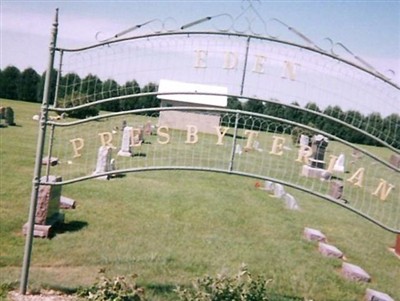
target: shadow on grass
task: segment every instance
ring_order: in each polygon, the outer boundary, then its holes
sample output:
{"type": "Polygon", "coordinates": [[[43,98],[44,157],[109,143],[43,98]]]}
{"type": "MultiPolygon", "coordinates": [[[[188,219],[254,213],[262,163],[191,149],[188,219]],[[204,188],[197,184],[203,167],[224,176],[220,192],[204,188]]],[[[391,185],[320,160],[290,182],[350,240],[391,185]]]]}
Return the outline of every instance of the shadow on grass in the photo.
{"type": "Polygon", "coordinates": [[[56,235],[69,232],[75,232],[79,231],[88,226],[88,223],[84,221],[70,221],[72,222],[57,224],[53,226],[52,232],[49,238],[54,238],[56,235]]]}
{"type": "Polygon", "coordinates": [[[166,284],[154,283],[150,283],[145,285],[144,285],[147,290],[151,291],[156,295],[165,295],[175,293],[177,286],[172,284],[166,284]]]}

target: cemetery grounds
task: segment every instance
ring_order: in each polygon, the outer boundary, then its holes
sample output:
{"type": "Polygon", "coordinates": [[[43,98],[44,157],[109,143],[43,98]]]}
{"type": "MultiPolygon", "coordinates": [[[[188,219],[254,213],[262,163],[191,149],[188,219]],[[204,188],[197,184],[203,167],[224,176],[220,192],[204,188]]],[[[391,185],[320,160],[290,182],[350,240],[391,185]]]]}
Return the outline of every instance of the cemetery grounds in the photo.
{"type": "MultiPolygon", "coordinates": [[[[74,293],[79,287],[92,285],[102,268],[110,275],[139,275],[139,285],[145,288],[147,296],[152,300],[174,300],[173,290],[178,285],[190,285],[196,278],[223,273],[234,275],[244,263],[253,274],[260,274],[271,280],[268,285],[274,293],[300,300],[362,300],[367,287],[387,293],[396,300],[400,300],[400,261],[387,249],[395,243],[395,235],[345,209],[303,192],[286,188],[297,200],[301,211],[286,210],[283,202],[254,187],[258,179],[208,172],[178,171],[151,171],[127,174],[123,177],[108,181],[90,180],[64,186],[62,194],[77,201],[77,209],[65,211],[65,225],[50,239],[35,238],[30,272],[29,289],[34,292],[42,288],[74,293]],[[372,281],[368,284],[349,281],[340,276],[341,260],[323,257],[318,252],[316,244],[305,240],[302,235],[304,226],[319,229],[328,235],[328,241],[342,250],[350,262],[361,266],[371,275],[372,281]]],[[[18,289],[25,241],[21,226],[27,221],[36,146],[38,125],[31,117],[40,111],[40,105],[16,101],[0,100],[0,106],[10,106],[14,109],[16,126],[0,128],[0,278],[2,297],[7,289],[18,289]]],[[[374,152],[385,151],[378,148],[369,148],[374,152]]]]}

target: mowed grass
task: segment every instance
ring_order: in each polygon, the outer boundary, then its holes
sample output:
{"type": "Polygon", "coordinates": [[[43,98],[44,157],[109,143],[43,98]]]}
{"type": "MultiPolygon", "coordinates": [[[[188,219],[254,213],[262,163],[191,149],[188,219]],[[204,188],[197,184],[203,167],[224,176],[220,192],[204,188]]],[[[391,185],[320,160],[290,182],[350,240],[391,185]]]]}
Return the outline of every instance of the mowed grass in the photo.
{"type": "MultiPolygon", "coordinates": [[[[395,243],[396,235],[388,232],[343,208],[307,194],[287,188],[299,203],[301,211],[286,210],[283,202],[254,187],[256,179],[208,172],[172,171],[127,173],[126,177],[105,181],[95,179],[63,186],[62,194],[78,201],[76,210],[65,210],[65,226],[51,239],[34,239],[29,288],[48,287],[73,290],[78,287],[93,284],[100,268],[105,268],[110,275],[128,275],[134,273],[139,274],[139,284],[145,287],[151,300],[174,300],[173,288],[177,285],[188,285],[198,277],[223,273],[234,275],[244,262],[253,274],[261,274],[272,281],[268,284],[271,290],[281,295],[310,300],[362,300],[367,287],[388,293],[396,300],[400,299],[400,261],[387,249],[395,243]],[[327,258],[318,253],[316,244],[305,240],[302,234],[305,226],[319,229],[327,235],[329,241],[344,252],[349,262],[363,267],[373,278],[370,284],[348,281],[340,275],[341,260],[327,258]]],[[[13,106],[17,127],[0,128],[0,284],[18,283],[20,276],[25,240],[21,230],[27,220],[35,155],[38,124],[31,117],[39,112],[39,104],[0,100],[0,106],[13,106]]]]}

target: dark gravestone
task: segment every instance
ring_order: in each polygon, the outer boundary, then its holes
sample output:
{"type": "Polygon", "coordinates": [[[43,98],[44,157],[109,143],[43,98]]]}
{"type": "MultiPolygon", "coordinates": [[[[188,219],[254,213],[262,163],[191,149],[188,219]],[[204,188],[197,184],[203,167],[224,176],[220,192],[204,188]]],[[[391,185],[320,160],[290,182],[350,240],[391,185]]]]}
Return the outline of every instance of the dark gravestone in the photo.
{"type": "Polygon", "coordinates": [[[396,167],[396,168],[400,168],[400,155],[398,154],[392,154],[390,158],[390,164],[396,167]]]}
{"type": "Polygon", "coordinates": [[[343,195],[343,193],[344,185],[342,181],[335,180],[330,182],[330,188],[329,195],[335,199],[341,199],[343,195]]]}
{"type": "Polygon", "coordinates": [[[324,159],[326,148],[328,145],[328,139],[325,137],[321,135],[317,135],[312,138],[312,148],[313,154],[311,160],[310,158],[311,166],[311,167],[324,169],[325,164],[324,159]]]}

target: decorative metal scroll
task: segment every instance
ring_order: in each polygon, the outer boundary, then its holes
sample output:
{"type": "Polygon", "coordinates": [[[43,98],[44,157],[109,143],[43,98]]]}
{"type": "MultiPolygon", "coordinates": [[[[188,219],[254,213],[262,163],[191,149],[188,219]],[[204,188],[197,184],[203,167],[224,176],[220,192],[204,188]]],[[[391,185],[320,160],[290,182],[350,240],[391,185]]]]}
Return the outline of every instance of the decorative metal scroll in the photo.
{"type": "Polygon", "coordinates": [[[101,39],[103,32],[96,32],[96,40],[101,43],[110,42],[118,39],[142,35],[147,35],[163,33],[180,32],[195,28],[196,30],[209,31],[210,29],[203,25],[211,24],[211,31],[225,33],[245,34],[256,36],[261,36],[283,42],[288,42],[280,39],[278,33],[272,33],[270,28],[273,23],[278,24],[301,40],[308,47],[325,53],[329,53],[340,59],[346,60],[349,59],[361,67],[371,71],[377,76],[390,81],[394,78],[396,74],[394,70],[385,70],[385,75],[375,69],[372,65],[354,53],[346,46],[340,42],[334,42],[334,40],[328,37],[323,40],[329,41],[330,49],[324,49],[319,46],[303,33],[301,31],[281,20],[276,18],[271,18],[267,21],[258,13],[258,7],[262,5],[260,1],[244,0],[241,4],[242,11],[236,16],[226,13],[208,16],[180,25],[176,19],[170,17],[163,19],[154,19],[135,25],[108,38],[101,39]],[[344,50],[350,57],[341,56],[336,52],[339,47],[344,50]]]}

